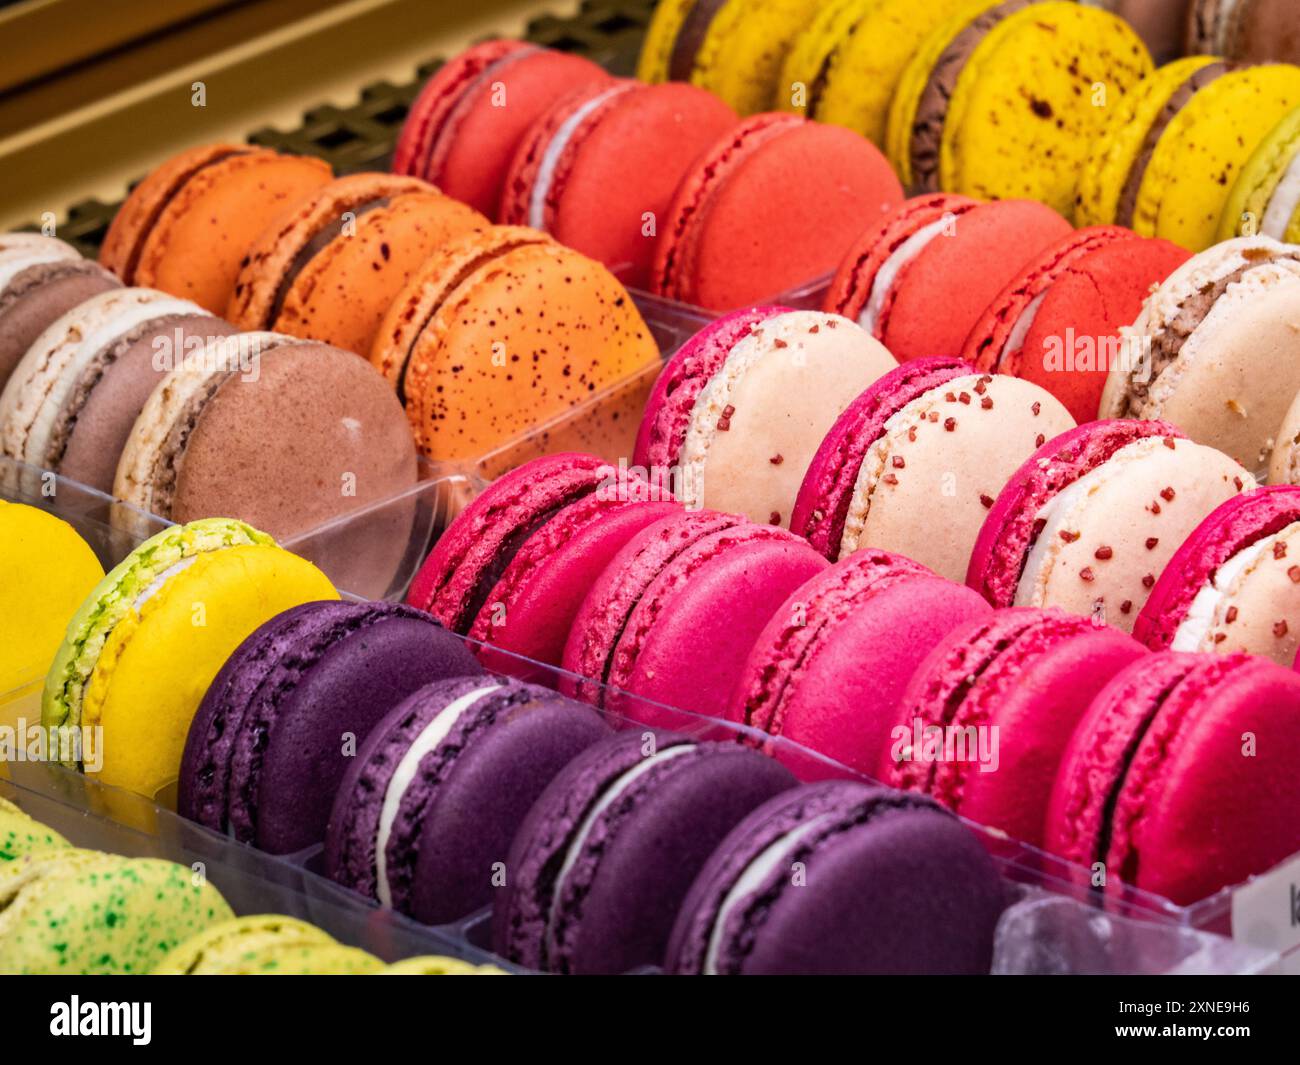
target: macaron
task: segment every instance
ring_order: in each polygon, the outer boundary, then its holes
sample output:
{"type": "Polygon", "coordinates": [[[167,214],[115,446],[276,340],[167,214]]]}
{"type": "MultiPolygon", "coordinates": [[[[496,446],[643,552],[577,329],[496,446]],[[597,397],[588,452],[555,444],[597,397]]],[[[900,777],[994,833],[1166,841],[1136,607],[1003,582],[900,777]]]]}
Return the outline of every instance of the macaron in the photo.
{"type": "Polygon", "coordinates": [[[726,715],[730,720],[803,745],[860,773],[875,774],[895,719],[897,703],[910,676],[944,635],[966,620],[987,615],[989,606],[967,587],[942,579],[917,562],[885,551],[862,550],[839,562],[792,590],[787,600],[772,612],[738,673],[726,715]]]}
{"type": "Polygon", "coordinates": [[[1300,249],[1261,236],[1224,242],[1193,258],[1168,277],[1148,299],[1135,323],[1124,331],[1128,348],[1106,378],[1098,417],[1159,419],[1172,423],[1196,441],[1222,450],[1252,471],[1266,470],[1281,422],[1300,387],[1300,369],[1295,358],[1295,325],[1300,307],[1300,249]]]}
{"type": "Polygon", "coordinates": [[[1300,19],[1294,6],[1286,0],[1188,0],[1188,15],[1186,23],[1186,48],[1189,53],[1207,53],[1225,56],[1234,61],[1259,62],[1274,60],[1293,63],[1300,61],[1300,19]]]}
{"type": "Polygon", "coordinates": [[[1143,657],[1117,675],[1095,699],[1064,754],[1046,816],[1047,848],[1070,861],[1103,873],[1106,893],[1119,893],[1125,883],[1186,906],[1271,868],[1300,849],[1300,833],[1293,818],[1277,815],[1300,798],[1294,767],[1300,737],[1293,725],[1300,710],[1300,675],[1252,655],[1217,656],[1163,653],[1143,657]]]}
{"type": "Polygon", "coordinates": [[[116,466],[113,495],[139,508],[180,523],[212,515],[232,515],[258,524],[277,537],[287,537],[414,487],[417,477],[415,448],[401,406],[382,377],[362,358],[323,343],[296,340],[276,334],[246,333],[214,341],[187,361],[183,369],[160,380],[138,410],[116,466]]]}
{"type": "Polygon", "coordinates": [[[812,122],[795,115],[767,113],[743,121],[709,148],[682,180],[663,219],[649,287],[657,294],[714,310],[727,310],[768,299],[835,269],[856,235],[902,201],[902,188],[884,156],[861,135],[841,127],[812,122]]]}
{"type": "Polygon", "coordinates": [[[735,126],[738,116],[721,99],[695,86],[679,83],[649,85],[623,79],[587,85],[562,98],[534,123],[521,142],[505,181],[500,216],[504,224],[525,225],[552,234],[558,241],[606,265],[625,285],[647,289],[661,225],[665,223],[676,188],[700,155],[735,126]]]}
{"type": "Polygon", "coordinates": [[[511,960],[534,969],[571,974],[615,974],[661,963],[679,906],[713,850],[744,817],[765,802],[795,786],[795,777],[776,761],[732,743],[693,741],[681,736],[645,730],[627,733],[592,745],[560,773],[532,807],[512,845],[507,865],[514,872],[493,903],[493,950],[511,960]]]}
{"type": "Polygon", "coordinates": [[[1197,252],[1212,246],[1222,230],[1238,223],[1238,208],[1234,205],[1230,223],[1223,222],[1236,181],[1260,143],[1300,101],[1300,67],[1276,65],[1232,69],[1221,63],[1200,68],[1165,107],[1166,122],[1163,133],[1153,127],[1146,140],[1157,137],[1138,188],[1131,223],[1121,216],[1115,221],[1131,225],[1141,235],[1163,237],[1197,252]]]}
{"type": "Polygon", "coordinates": [[[478,652],[497,671],[544,682],[546,675],[533,664],[559,666],[572,623],[592,583],[633,535],[679,510],[670,492],[660,495],[636,475],[620,479],[618,470],[593,455],[565,453],[531,460],[495,481],[454,520],[421,566],[408,592],[407,602],[429,611],[451,630],[487,645],[478,652]],[[492,647],[512,654],[491,654],[492,647]]]}
{"type": "Polygon", "coordinates": [[[1040,203],[1016,199],[982,205],[968,198],[940,195],[913,198],[878,223],[864,230],[841,258],[824,303],[825,310],[851,318],[880,341],[901,361],[930,356],[960,355],[966,339],[992,301],[1043,250],[1067,237],[1072,228],[1057,212],[1040,203]],[[936,313],[935,297],[942,299],[943,313],[936,313]]]}
{"type": "Polygon", "coordinates": [[[1293,400],[1276,433],[1269,466],[1267,480],[1271,484],[1300,484],[1300,392],[1293,400]]]}
{"type": "Polygon", "coordinates": [[[192,300],[216,315],[224,313],[230,301],[241,262],[250,245],[285,208],[333,177],[329,165],[318,159],[278,154],[270,149],[221,143],[187,149],[157,167],[132,190],[110,225],[100,251],[100,263],[128,285],[155,288],[192,300]]]}
{"type": "Polygon", "coordinates": [[[518,227],[493,227],[446,245],[428,259],[389,309],[371,352],[371,361],[403,397],[417,447],[426,457],[442,460],[476,459],[658,361],[658,347],[625,288],[603,265],[559,244],[542,232],[518,227]]]}
{"type": "MultiPolygon", "coordinates": [[[[165,529],[136,548],[97,585],[71,620],[47,675],[42,702],[42,725],[47,728],[81,728],[85,742],[78,753],[81,765],[101,781],[151,797],[177,777],[190,722],[214,676],[243,639],[270,617],[298,603],[338,597],[328,580],[310,563],[276,546],[272,538],[236,520],[207,519],[165,529]]],[[[79,760],[63,750],[62,763],[77,766],[79,760]]]]}
{"type": "Polygon", "coordinates": [[[1218,238],[1222,241],[1240,235],[1260,235],[1293,244],[1300,240],[1300,106],[1286,114],[1259,144],[1237,177],[1220,220],[1218,238]]]}
{"type": "Polygon", "coordinates": [[[1131,231],[1114,225],[1080,229],[1047,248],[994,299],[966,340],[962,356],[984,371],[1013,375],[1035,383],[1060,399],[1077,422],[1095,420],[1108,370],[1124,351],[1119,330],[1135,320],[1151,290],[1191,257],[1187,251],[1167,241],[1137,238],[1131,231]]]}
{"type": "Polygon", "coordinates": [[[489,903],[501,883],[515,880],[520,868],[506,858],[510,843],[533,802],[568,762],[610,732],[598,714],[549,690],[504,679],[481,676],[435,682],[413,693],[374,728],[346,773],[331,810],[325,848],[325,872],[337,882],[428,924],[458,919],[489,903]]]}
{"type": "Polygon", "coordinates": [[[592,585],[574,620],[560,664],[572,677],[561,678],[561,689],[613,713],[623,713],[646,725],[684,726],[685,720],[670,708],[717,717],[726,706],[750,647],[770,618],[799,586],[829,565],[805,541],[783,529],[752,523],[738,516],[706,511],[687,511],[655,523],[630,538],[592,585]]]}
{"type": "Polygon", "coordinates": [[[1209,514],[1179,548],[1158,579],[1134,627],[1134,636],[1152,649],[1227,654],[1250,652],[1289,667],[1295,660],[1300,633],[1300,487],[1275,485],[1234,497],[1209,514]]]}
{"type": "Polygon", "coordinates": [[[386,311],[425,259],[448,241],[488,226],[488,218],[417,179],[377,173],[362,173],[336,179],[300,198],[253,241],[244,255],[226,316],[243,330],[269,330],[320,340],[349,351],[368,354],[386,311]]]}
{"type": "Polygon", "coordinates": [[[673,974],[880,974],[985,974],[992,964],[995,926],[1010,898],[992,860],[972,832],[930,800],[845,780],[808,785],[784,792],[753,811],[718,847],[687,894],[670,937],[664,967],[673,974]]]}
{"type": "Polygon", "coordinates": [[[820,0],[671,0],[658,6],[645,35],[636,76],[646,82],[689,81],[717,95],[744,116],[772,108],[786,87],[781,84],[782,64],[798,36],[818,12],[820,0]]]}
{"type": "Polygon", "coordinates": [[[213,885],[186,866],[151,858],[128,858],[87,850],[63,849],[28,855],[0,866],[0,953],[7,973],[18,975],[80,975],[145,974],[180,942],[212,925],[232,918],[231,909],[213,885]]]}
{"type": "Polygon", "coordinates": [[[1087,424],[1046,443],[1013,475],[989,512],[972,554],[966,581],[996,606],[1060,607],[1130,632],[1163,568],[1204,517],[1225,501],[1255,487],[1254,477],[1225,454],[1187,439],[1172,425],[1151,421],[1100,421],[1087,424]]]}
{"type": "Polygon", "coordinates": [[[921,192],[950,191],[987,199],[1025,198],[1041,202],[1068,216],[1072,210],[1078,171],[1102,130],[1108,109],[1152,70],[1151,60],[1140,38],[1122,19],[1094,7],[1064,2],[1039,3],[1011,0],[979,13],[953,36],[934,61],[909,122],[904,115],[898,120],[910,128],[911,180],[921,192]],[[1104,85],[1105,95],[1098,98],[1098,83],[1104,85]]]}
{"type": "Polygon", "coordinates": [[[499,220],[500,197],[513,154],[528,128],[556,100],[581,86],[608,82],[608,74],[584,57],[517,41],[489,40],[474,45],[438,67],[411,105],[394,150],[392,172],[424,179],[493,220],[499,220]]]}
{"type": "Polygon", "coordinates": [[[13,621],[5,623],[5,638],[0,645],[0,697],[42,677],[61,642],[69,621],[87,596],[105,574],[95,553],[71,524],[42,509],[24,504],[0,502],[0,616],[13,621]]]}
{"type": "Polygon", "coordinates": [[[657,379],[646,405],[634,452],[635,465],[659,474],[674,473],[678,495],[687,505],[743,514],[756,522],[787,527],[804,472],[834,421],[862,391],[895,366],[891,353],[853,323],[837,315],[775,307],[758,307],[725,316],[707,325],[676,352],[657,379]]]}
{"type": "Polygon", "coordinates": [[[314,845],[324,838],[329,809],[353,753],[381,718],[414,691],[436,680],[483,672],[471,652],[429,615],[400,604],[325,601],[293,607],[261,625],[238,646],[211,683],[189,727],[180,769],[177,811],[183,816],[270,853],[292,853],[314,845]]]}
{"type": "Polygon", "coordinates": [[[964,581],[970,554],[992,501],[1023,461],[1048,439],[1074,427],[1074,421],[1056,399],[1038,386],[1012,377],[980,373],[958,359],[934,358],[911,361],[886,374],[855,399],[830,429],[809,466],[795,503],[790,526],[833,562],[868,546],[911,557],[949,580],[964,581]]]}
{"type": "Polygon", "coordinates": [[[235,918],[212,925],[176,946],[151,971],[151,975],[186,976],[229,975],[255,959],[264,960],[280,952],[307,946],[332,944],[336,941],[324,931],[308,922],[285,916],[259,914],[235,918]]]}
{"type": "Polygon", "coordinates": [[[920,7],[908,0],[841,0],[823,5],[787,55],[778,96],[779,105],[824,122],[857,130],[883,149],[890,105],[909,62],[934,27],[956,10],[967,6],[966,0],[935,0],[920,7]],[[804,99],[805,107],[788,106],[789,100],[780,100],[780,94],[804,99]]]}
{"type": "Polygon", "coordinates": [[[84,301],[51,324],[29,347],[0,395],[0,450],[7,456],[59,474],[105,493],[112,493],[117,464],[142,406],[165,376],[210,339],[229,336],[236,329],[192,302],[151,288],[111,288],[84,301]]]}
{"type": "Polygon", "coordinates": [[[1043,812],[1049,799],[1060,760],[1075,728],[1093,699],[1112,677],[1145,654],[1142,644],[1115,629],[1063,611],[1016,608],[986,614],[953,629],[936,646],[906,684],[876,776],[889,786],[928,794],[969,821],[1004,832],[1013,839],[1039,848],[1043,842],[1043,812]]]}
{"type": "Polygon", "coordinates": [[[46,327],[85,299],[119,285],[119,281],[95,262],[83,258],[73,246],[55,238],[27,233],[0,234],[0,390],[30,346],[46,327]]]}
{"type": "Polygon", "coordinates": [[[4,868],[5,864],[27,855],[68,848],[70,844],[63,836],[32,818],[16,805],[0,796],[0,869],[4,868]]]}

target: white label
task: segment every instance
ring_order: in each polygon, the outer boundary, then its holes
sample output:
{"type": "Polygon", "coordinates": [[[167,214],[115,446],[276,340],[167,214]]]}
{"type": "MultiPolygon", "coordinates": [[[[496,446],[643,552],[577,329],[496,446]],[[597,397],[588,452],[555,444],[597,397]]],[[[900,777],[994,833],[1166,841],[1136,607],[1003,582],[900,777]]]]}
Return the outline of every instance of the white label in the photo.
{"type": "Polygon", "coordinates": [[[1283,958],[1275,971],[1292,975],[1300,975],[1300,856],[1296,856],[1268,873],[1258,877],[1233,892],[1231,904],[1232,938],[1241,943],[1277,951],[1283,958]]]}

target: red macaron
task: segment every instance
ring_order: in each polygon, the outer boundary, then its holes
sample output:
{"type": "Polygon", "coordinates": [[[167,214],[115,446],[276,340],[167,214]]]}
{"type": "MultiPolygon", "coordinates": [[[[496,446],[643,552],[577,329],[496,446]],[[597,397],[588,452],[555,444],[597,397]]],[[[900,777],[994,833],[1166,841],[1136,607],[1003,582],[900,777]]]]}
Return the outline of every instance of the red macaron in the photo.
{"type": "Polygon", "coordinates": [[[1249,654],[1227,656],[1160,653],[1144,656],[1119,673],[1094,700],[1065,751],[1047,812],[1045,832],[1048,849],[1082,866],[1094,887],[1099,869],[1104,871],[1106,893],[1117,893],[1124,883],[1187,906],[1270,868],[1300,850],[1300,822],[1292,814],[1300,800],[1300,777],[1294,768],[1300,756],[1300,674],[1249,654]]]}
{"type": "Polygon", "coordinates": [[[885,751],[876,775],[889,786],[928,793],[955,812],[1031,845],[1042,846],[1043,812],[1051,793],[1059,762],[1077,724],[1094,697],[1114,675],[1147,652],[1138,642],[1117,630],[1059,610],[1010,609],[980,616],[951,631],[914,673],[901,700],[889,747],[885,751]]]}
{"type": "Polygon", "coordinates": [[[609,82],[609,77],[599,66],[584,58],[517,41],[492,40],[474,46],[444,64],[428,81],[412,105],[396,145],[392,166],[394,173],[423,178],[447,194],[470,205],[496,219],[506,173],[519,142],[529,127],[554,101],[582,85],[609,82]]]}
{"type": "Polygon", "coordinates": [[[604,263],[628,286],[646,288],[658,238],[676,187],[698,156],[736,124],[737,116],[727,104],[702,89],[681,82],[647,86],[629,79],[586,86],[562,98],[538,118],[520,143],[507,176],[501,206],[501,221],[547,231],[560,241],[604,263]]]}
{"type": "Polygon", "coordinates": [[[935,195],[915,198],[877,225],[867,230],[843,257],[825,302],[825,309],[853,318],[885,344],[900,362],[919,357],[960,355],[970,332],[991,302],[1037,253],[1071,233],[1070,223],[1050,208],[1037,202],[1012,200],[981,204],[963,197],[935,195]]]}
{"type": "Polygon", "coordinates": [[[1134,322],[1151,290],[1191,256],[1185,249],[1163,240],[1141,238],[1130,230],[1115,225],[1080,229],[1046,249],[996,296],[968,336],[962,356],[984,371],[1020,376],[1055,394],[1079,423],[1097,419],[1101,395],[1111,365],[1120,354],[1119,329],[1134,322]]]}
{"type": "Polygon", "coordinates": [[[834,270],[856,236],[902,200],[902,188],[884,156],[867,139],[849,129],[810,121],[794,115],[770,113],[749,117],[719,141],[698,161],[679,187],[667,216],[660,220],[660,240],[651,277],[652,290],[664,296],[716,310],[732,309],[771,297],[834,270]]]}

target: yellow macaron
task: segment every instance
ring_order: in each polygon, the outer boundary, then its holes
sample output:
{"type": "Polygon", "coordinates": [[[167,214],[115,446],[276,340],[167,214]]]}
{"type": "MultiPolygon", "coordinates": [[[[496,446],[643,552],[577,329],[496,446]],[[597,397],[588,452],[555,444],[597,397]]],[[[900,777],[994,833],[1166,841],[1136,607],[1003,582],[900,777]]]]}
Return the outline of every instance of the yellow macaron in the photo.
{"type": "Polygon", "coordinates": [[[0,639],[0,697],[41,677],[45,673],[71,618],[86,596],[105,574],[95,553],[70,524],[39,508],[19,503],[0,503],[0,616],[3,620],[3,635],[0,639]]]}
{"type": "Polygon", "coordinates": [[[1292,244],[1300,242],[1300,107],[1287,113],[1258,146],[1243,168],[1230,194],[1220,221],[1218,237],[1221,242],[1237,236],[1263,235],[1292,244]]]}
{"type": "Polygon", "coordinates": [[[838,60],[839,50],[852,34],[857,25],[879,4],[879,0],[825,0],[813,19],[796,37],[784,61],[775,102],[777,109],[801,115],[811,115],[813,102],[819,98],[838,60]]]}
{"type": "Polygon", "coordinates": [[[42,701],[43,725],[77,730],[80,751],[61,750],[61,761],[97,775],[100,781],[152,797],[176,778],[190,721],[215,674],[246,636],[277,613],[304,602],[338,598],[332,584],[313,564],[278,547],[269,537],[234,519],[206,519],[167,529],[143,543],[99,583],[74,616],[48,674],[42,701]]]}
{"type": "Polygon", "coordinates": [[[1152,154],[1138,194],[1131,225],[1140,235],[1162,237],[1198,253],[1219,240],[1221,222],[1234,184],[1256,148],[1287,113],[1300,104],[1300,68],[1278,64],[1227,71],[1200,90],[1172,117],[1152,154]]]}

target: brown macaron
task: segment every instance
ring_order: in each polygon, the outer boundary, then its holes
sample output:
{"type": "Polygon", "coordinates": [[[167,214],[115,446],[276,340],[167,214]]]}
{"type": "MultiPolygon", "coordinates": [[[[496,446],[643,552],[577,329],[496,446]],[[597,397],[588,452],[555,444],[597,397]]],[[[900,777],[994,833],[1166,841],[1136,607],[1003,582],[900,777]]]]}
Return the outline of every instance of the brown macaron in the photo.
{"type": "Polygon", "coordinates": [[[339,178],[317,189],[283,213],[252,243],[241,265],[226,316],[245,330],[269,330],[321,340],[353,352],[368,353],[385,312],[422,262],[449,240],[489,225],[488,220],[472,208],[446,196],[420,179],[380,173],[365,173],[339,178]]]}

